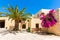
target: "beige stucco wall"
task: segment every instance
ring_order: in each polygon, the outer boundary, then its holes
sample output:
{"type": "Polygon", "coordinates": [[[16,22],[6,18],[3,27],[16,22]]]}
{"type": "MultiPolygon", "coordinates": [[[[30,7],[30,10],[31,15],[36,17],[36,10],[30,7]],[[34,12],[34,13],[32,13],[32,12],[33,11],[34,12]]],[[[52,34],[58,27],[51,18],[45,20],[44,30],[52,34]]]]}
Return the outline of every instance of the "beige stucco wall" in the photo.
{"type": "Polygon", "coordinates": [[[38,23],[39,24],[39,28],[41,28],[41,20],[38,18],[32,18],[31,21],[31,28],[36,28],[36,24],[38,23]]]}
{"type": "Polygon", "coordinates": [[[56,13],[54,14],[57,21],[57,23],[54,28],[56,30],[52,32],[56,33],[54,34],[60,35],[60,8],[58,8],[57,10],[56,8],[56,13]]]}
{"type": "Polygon", "coordinates": [[[19,23],[19,30],[23,31],[24,30],[28,29],[28,25],[29,21],[28,23],[26,19],[25,23],[21,23],[23,24],[19,23]],[[22,29],[22,25],[25,24],[26,26],[26,28],[24,29],[22,29]]]}
{"type": "Polygon", "coordinates": [[[9,20],[8,21],[9,17],[0,17],[0,20],[5,20],[5,28],[8,30],[10,30],[10,27],[12,29],[13,28],[15,24],[14,23],[14,19],[12,22],[11,19],[9,20]]]}
{"type": "Polygon", "coordinates": [[[57,9],[56,10],[55,17],[60,24],[60,8],[59,8],[57,9]]]}

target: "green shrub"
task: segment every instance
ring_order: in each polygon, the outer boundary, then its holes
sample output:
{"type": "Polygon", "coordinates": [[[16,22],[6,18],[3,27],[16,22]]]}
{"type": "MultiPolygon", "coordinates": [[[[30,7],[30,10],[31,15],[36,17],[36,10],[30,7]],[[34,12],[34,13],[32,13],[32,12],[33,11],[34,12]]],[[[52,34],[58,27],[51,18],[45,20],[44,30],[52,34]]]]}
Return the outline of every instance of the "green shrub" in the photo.
{"type": "Polygon", "coordinates": [[[28,27],[27,31],[30,32],[30,27],[28,27]]]}

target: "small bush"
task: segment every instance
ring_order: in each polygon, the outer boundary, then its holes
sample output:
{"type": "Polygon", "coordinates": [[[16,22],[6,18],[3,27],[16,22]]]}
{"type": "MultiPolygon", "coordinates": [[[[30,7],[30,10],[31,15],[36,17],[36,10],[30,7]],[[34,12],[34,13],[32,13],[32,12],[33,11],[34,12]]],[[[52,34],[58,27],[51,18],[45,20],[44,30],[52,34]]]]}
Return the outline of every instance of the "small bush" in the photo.
{"type": "Polygon", "coordinates": [[[28,27],[27,32],[30,32],[30,27],[28,27]]]}

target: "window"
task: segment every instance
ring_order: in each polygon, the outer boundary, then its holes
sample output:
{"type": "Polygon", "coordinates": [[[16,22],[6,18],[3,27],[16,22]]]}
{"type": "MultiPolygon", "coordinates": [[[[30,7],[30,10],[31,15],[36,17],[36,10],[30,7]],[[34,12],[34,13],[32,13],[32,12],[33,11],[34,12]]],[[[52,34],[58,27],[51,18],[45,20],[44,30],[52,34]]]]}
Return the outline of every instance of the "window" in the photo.
{"type": "Polygon", "coordinates": [[[36,24],[36,28],[39,28],[39,24],[36,24]]]}
{"type": "Polygon", "coordinates": [[[24,23],[22,26],[22,29],[25,29],[26,27],[26,25],[24,23]]]}
{"type": "Polygon", "coordinates": [[[5,26],[5,20],[0,20],[0,28],[4,28],[5,26]]]}
{"type": "Polygon", "coordinates": [[[18,21],[21,22],[21,20],[18,21]]]}
{"type": "Polygon", "coordinates": [[[28,20],[27,20],[28,22],[30,21],[28,20]]]}

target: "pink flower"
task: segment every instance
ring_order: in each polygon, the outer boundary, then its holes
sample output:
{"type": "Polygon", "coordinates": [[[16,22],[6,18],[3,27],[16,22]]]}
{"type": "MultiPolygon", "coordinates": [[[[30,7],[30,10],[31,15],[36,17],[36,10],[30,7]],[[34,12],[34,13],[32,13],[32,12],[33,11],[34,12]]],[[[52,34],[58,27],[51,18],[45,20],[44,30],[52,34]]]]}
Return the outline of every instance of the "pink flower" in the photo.
{"type": "Polygon", "coordinates": [[[48,28],[54,25],[57,21],[54,17],[53,14],[54,10],[53,10],[49,11],[49,12],[45,17],[44,14],[41,14],[40,17],[41,21],[42,19],[42,24],[41,22],[42,27],[48,28]]]}

